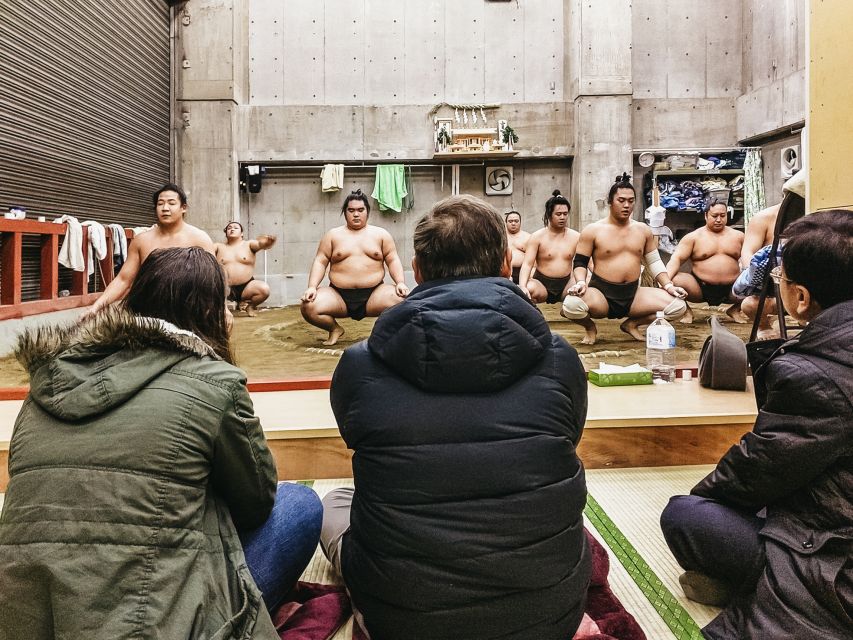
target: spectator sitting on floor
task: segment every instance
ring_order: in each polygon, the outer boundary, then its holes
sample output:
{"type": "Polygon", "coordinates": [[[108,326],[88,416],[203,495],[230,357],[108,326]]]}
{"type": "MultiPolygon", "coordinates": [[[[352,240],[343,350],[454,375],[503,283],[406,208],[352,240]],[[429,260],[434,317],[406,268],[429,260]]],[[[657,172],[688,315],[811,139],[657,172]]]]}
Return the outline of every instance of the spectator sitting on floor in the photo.
{"type": "Polygon", "coordinates": [[[584,469],[574,450],[581,436],[587,408],[586,378],[576,351],[552,332],[539,311],[509,279],[512,261],[503,220],[491,206],[472,196],[455,196],[439,202],[415,227],[413,268],[418,287],[403,302],[382,312],[368,340],[345,350],[331,384],[331,402],[343,439],[353,451],[354,489],[338,489],[325,496],[321,545],[334,566],[341,572],[356,610],[356,620],[374,640],[393,638],[447,638],[521,640],[568,640],[582,620],[591,564],[581,517],[586,498],[584,469]]]}
{"type": "Polygon", "coordinates": [[[213,255],[201,247],[156,249],[141,263],[122,308],[109,307],[72,326],[32,329],[20,339],[17,355],[30,373],[31,390],[17,419],[10,444],[9,482],[0,524],[0,639],[17,640],[148,638],[279,639],[264,604],[274,608],[286,597],[315,551],[322,519],[320,501],[310,488],[288,483],[276,484],[276,469],[246,387],[245,374],[232,364],[225,317],[225,274],[213,255]]]}
{"type": "Polygon", "coordinates": [[[813,214],[789,226],[784,234],[783,263],[772,275],[779,283],[781,300],[788,314],[806,328],[796,337],[786,342],[753,374],[760,411],[754,427],[687,496],[674,496],[660,518],[663,533],[677,561],[687,571],[680,579],[687,597],[707,604],[728,605],[703,631],[706,638],[849,639],[853,625],[853,378],[853,212],[836,210],[813,214]]]}

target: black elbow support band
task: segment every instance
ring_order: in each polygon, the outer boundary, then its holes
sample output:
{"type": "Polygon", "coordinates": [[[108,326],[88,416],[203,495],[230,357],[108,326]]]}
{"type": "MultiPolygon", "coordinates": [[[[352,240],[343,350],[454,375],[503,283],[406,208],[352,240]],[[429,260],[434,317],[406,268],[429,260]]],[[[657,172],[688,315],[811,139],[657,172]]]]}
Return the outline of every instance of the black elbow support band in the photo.
{"type": "Polygon", "coordinates": [[[573,261],[573,268],[581,267],[588,268],[588,265],[591,258],[589,256],[581,254],[575,254],[573,261]]]}

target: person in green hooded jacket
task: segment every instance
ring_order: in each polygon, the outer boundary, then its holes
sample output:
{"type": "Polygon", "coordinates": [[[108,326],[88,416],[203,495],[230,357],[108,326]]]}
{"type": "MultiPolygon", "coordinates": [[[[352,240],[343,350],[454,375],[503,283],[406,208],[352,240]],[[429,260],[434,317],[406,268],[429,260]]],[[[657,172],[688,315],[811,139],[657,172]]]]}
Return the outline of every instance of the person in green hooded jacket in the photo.
{"type": "Polygon", "coordinates": [[[30,373],[31,389],[17,419],[10,444],[8,489],[0,522],[0,639],[9,640],[156,638],[277,639],[268,611],[284,600],[312,556],[318,540],[322,511],[316,493],[300,485],[276,482],[276,469],[246,387],[245,374],[233,365],[225,322],[226,279],[214,256],[199,248],[157,249],[142,265],[124,305],[103,310],[73,326],[33,329],[20,337],[16,355],[30,373]]]}

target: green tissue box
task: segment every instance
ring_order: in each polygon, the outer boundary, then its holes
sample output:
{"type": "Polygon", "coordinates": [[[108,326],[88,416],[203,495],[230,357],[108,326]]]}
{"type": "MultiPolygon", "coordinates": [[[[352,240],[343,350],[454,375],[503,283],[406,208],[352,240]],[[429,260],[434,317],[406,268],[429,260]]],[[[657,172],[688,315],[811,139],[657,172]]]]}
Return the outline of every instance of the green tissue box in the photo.
{"type": "Polygon", "coordinates": [[[600,373],[592,369],[588,375],[589,381],[597,386],[616,386],[635,385],[652,384],[652,372],[648,370],[616,373],[600,373]]]}

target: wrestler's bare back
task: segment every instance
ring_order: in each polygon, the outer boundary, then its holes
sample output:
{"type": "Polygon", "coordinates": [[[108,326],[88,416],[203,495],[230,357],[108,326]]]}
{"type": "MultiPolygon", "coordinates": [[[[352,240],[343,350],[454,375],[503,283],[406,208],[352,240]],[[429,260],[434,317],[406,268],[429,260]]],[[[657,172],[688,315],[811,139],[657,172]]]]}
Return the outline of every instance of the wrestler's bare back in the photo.
{"type": "Polygon", "coordinates": [[[649,240],[652,236],[648,225],[632,220],[627,224],[615,224],[608,218],[591,224],[584,228],[578,247],[578,252],[592,257],[595,273],[600,277],[614,283],[636,282],[640,276],[640,268],[644,254],[649,251],[649,240]],[[587,249],[590,253],[586,254],[587,249]]]}
{"type": "Polygon", "coordinates": [[[537,271],[547,277],[562,278],[572,273],[572,263],[580,235],[576,230],[567,228],[557,234],[547,226],[531,234],[528,243],[528,247],[536,247],[535,267],[537,271]]]}
{"type": "Polygon", "coordinates": [[[734,228],[726,227],[719,233],[711,231],[706,227],[702,227],[684,236],[681,242],[692,242],[692,248],[690,258],[692,262],[692,271],[695,276],[710,284],[731,283],[736,279],[740,272],[738,264],[744,239],[744,234],[734,228]]]}
{"type": "Polygon", "coordinates": [[[379,227],[369,225],[357,230],[351,229],[344,225],[328,231],[321,244],[328,244],[329,272],[329,281],[339,288],[369,288],[381,283],[385,276],[385,258],[392,245],[392,238],[386,230],[379,227]]]}

